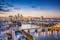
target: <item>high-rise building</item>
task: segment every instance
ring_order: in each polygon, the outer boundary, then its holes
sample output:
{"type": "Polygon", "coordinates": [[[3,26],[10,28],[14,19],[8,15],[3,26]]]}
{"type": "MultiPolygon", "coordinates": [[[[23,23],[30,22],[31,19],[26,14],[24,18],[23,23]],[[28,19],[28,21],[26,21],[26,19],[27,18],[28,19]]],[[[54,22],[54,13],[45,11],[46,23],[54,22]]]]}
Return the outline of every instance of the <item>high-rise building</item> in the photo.
{"type": "Polygon", "coordinates": [[[43,20],[43,16],[42,15],[40,20],[42,21],[43,20]]]}
{"type": "Polygon", "coordinates": [[[12,21],[13,20],[13,16],[9,16],[10,21],[12,21]]]}
{"type": "Polygon", "coordinates": [[[23,15],[21,13],[20,18],[20,20],[23,20],[23,15]]]}
{"type": "Polygon", "coordinates": [[[18,20],[23,20],[23,15],[22,14],[18,14],[18,17],[17,15],[18,20]]]}

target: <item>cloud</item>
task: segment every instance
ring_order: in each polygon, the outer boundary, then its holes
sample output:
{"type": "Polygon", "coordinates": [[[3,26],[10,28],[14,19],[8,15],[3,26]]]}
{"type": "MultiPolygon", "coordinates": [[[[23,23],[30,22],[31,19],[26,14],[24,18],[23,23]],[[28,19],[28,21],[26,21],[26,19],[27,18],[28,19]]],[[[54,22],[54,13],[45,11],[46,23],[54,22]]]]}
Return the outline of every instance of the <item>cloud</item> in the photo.
{"type": "Polygon", "coordinates": [[[8,3],[3,0],[4,1],[1,0],[0,3],[0,12],[9,12],[10,11],[9,7],[14,7],[14,5],[13,5],[8,2],[8,3]]]}

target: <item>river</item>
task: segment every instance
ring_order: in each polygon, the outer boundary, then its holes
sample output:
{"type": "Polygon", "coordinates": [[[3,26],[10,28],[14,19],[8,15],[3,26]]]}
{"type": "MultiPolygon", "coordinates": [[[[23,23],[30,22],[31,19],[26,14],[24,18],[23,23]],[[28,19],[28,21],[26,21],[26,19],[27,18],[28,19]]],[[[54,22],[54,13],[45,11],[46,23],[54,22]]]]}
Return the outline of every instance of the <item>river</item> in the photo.
{"type": "MultiPolygon", "coordinates": [[[[39,31],[36,33],[35,34],[35,30],[29,30],[30,31],[30,35],[32,35],[35,40],[60,40],[60,31],[56,32],[58,31],[53,31],[53,33],[50,31],[48,31],[42,32],[41,28],[37,30],[39,31]]],[[[23,29],[32,28],[39,28],[40,26],[29,24],[22,24],[21,28],[23,29]]],[[[26,30],[24,31],[28,32],[28,30],[26,30]]]]}

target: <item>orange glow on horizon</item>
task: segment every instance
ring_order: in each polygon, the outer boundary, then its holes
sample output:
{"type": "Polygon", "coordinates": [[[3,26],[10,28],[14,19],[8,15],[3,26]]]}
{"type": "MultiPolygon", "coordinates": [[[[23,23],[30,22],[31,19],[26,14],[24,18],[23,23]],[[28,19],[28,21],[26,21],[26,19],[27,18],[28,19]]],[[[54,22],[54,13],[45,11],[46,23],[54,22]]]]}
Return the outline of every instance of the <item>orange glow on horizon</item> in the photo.
{"type": "MultiPolygon", "coordinates": [[[[5,17],[14,16],[18,14],[0,14],[0,17],[5,17]]],[[[38,17],[38,18],[42,16],[34,16],[27,15],[23,15],[24,18],[29,18],[38,17]]],[[[56,16],[43,16],[45,18],[54,18],[56,16]]],[[[59,18],[58,16],[57,18],[59,18]]]]}

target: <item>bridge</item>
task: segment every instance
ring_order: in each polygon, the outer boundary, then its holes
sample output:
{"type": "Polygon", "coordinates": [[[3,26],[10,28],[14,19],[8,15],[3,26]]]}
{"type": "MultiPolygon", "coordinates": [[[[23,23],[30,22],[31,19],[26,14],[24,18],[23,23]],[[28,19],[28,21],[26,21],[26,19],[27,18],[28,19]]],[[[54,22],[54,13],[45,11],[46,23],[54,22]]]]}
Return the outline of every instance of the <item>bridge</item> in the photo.
{"type": "MultiPolygon", "coordinates": [[[[25,36],[29,39],[27,40],[34,40],[34,39],[29,33],[29,31],[33,29],[33,31],[34,29],[36,33],[38,30],[38,29],[45,30],[46,31],[45,27],[40,28],[42,27],[38,28],[25,28],[27,29],[18,28],[20,32],[22,32],[24,35],[25,36]],[[28,32],[23,31],[25,30],[28,30],[28,32]]],[[[60,31],[60,23],[57,23],[57,24],[50,27],[46,27],[48,28],[47,31],[50,31],[56,30],[57,32],[57,30],[60,31]],[[50,29],[51,30],[49,30],[49,29],[50,29]]],[[[9,30],[2,32],[1,31],[1,35],[5,34],[6,33],[10,33],[11,34],[12,33],[12,29],[9,29],[9,30]]]]}

